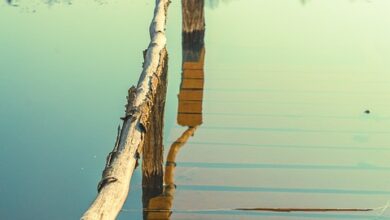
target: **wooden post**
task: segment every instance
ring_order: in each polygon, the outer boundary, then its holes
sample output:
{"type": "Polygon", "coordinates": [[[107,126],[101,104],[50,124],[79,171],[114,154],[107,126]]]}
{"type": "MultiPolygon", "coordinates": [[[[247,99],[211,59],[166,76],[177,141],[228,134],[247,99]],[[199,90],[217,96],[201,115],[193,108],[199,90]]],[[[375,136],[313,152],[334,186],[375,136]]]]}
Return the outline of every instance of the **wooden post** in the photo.
{"type": "Polygon", "coordinates": [[[102,175],[102,178],[98,186],[98,194],[89,208],[80,219],[87,220],[108,220],[115,219],[122,207],[127,197],[130,185],[131,178],[144,142],[147,131],[151,113],[155,102],[161,77],[166,72],[167,56],[165,30],[167,9],[169,4],[169,0],[156,0],[156,4],[152,21],[149,29],[151,40],[146,53],[142,72],[137,87],[129,88],[128,101],[126,108],[126,113],[123,118],[123,125],[118,134],[117,140],[113,150],[107,157],[106,165],[102,175]]]}
{"type": "Polygon", "coordinates": [[[161,194],[163,190],[163,139],[164,117],[167,83],[167,67],[162,74],[160,78],[160,83],[158,84],[154,104],[151,110],[150,121],[145,138],[142,155],[142,186],[143,188],[142,193],[143,207],[147,207],[150,199],[157,196],[161,194]]]}
{"type": "Polygon", "coordinates": [[[204,44],[204,14],[203,12],[204,0],[182,0],[183,31],[182,34],[182,49],[183,53],[182,68],[182,79],[180,87],[178,113],[177,117],[178,123],[183,126],[188,126],[187,130],[171,145],[167,158],[164,176],[164,182],[165,184],[163,192],[159,195],[149,199],[147,206],[144,205],[144,219],[153,220],[169,220],[170,218],[174,197],[176,187],[174,183],[174,178],[176,163],[176,157],[181,149],[192,135],[193,136],[198,126],[202,125],[202,109],[203,95],[204,73],[204,57],[205,53],[204,44]]]}

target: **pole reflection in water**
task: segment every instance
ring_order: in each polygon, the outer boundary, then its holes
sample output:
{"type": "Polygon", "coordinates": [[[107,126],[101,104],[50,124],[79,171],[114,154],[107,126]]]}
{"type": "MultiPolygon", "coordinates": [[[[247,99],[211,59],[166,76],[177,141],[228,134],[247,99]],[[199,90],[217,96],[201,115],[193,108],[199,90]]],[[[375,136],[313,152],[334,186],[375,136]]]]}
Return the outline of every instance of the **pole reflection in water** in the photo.
{"type": "Polygon", "coordinates": [[[202,107],[204,79],[204,61],[205,57],[204,36],[205,31],[204,8],[204,0],[182,0],[182,15],[183,19],[182,26],[182,78],[180,88],[177,121],[179,125],[188,127],[184,132],[171,146],[167,157],[164,178],[164,186],[163,191],[159,196],[153,197],[149,194],[143,194],[144,208],[144,219],[152,220],[153,219],[170,219],[173,203],[175,190],[174,177],[176,162],[176,158],[182,146],[184,146],[190,137],[193,136],[198,126],[202,125],[202,107]]]}
{"type": "Polygon", "coordinates": [[[174,174],[176,165],[175,160],[176,162],[176,157],[181,147],[185,145],[189,137],[193,135],[197,127],[188,127],[188,129],[171,145],[167,159],[164,177],[164,189],[162,194],[156,197],[150,199],[148,206],[144,211],[144,219],[152,220],[153,219],[159,219],[163,220],[166,219],[170,219],[171,211],[173,204],[174,197],[176,186],[174,183],[174,174]]]}

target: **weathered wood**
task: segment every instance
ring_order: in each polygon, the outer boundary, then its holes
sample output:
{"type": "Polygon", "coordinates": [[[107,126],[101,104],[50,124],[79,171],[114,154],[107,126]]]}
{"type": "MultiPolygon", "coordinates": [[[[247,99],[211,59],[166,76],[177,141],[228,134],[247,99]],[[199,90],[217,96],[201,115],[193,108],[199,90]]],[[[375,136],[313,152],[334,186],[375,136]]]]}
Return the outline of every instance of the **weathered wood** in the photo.
{"type": "Polygon", "coordinates": [[[99,184],[99,191],[97,196],[89,208],[80,219],[87,220],[104,220],[115,219],[122,207],[127,197],[130,185],[131,178],[144,142],[149,120],[162,74],[166,72],[167,56],[165,30],[167,9],[169,4],[169,0],[156,0],[156,4],[152,21],[149,29],[151,40],[146,53],[143,68],[137,87],[129,89],[128,103],[126,107],[126,114],[123,118],[123,125],[120,131],[113,151],[108,155],[106,166],[103,172],[102,179],[99,184]]]}
{"type": "Polygon", "coordinates": [[[204,64],[204,15],[203,10],[204,0],[182,0],[183,24],[182,46],[183,52],[182,79],[180,88],[178,114],[178,123],[182,125],[188,126],[188,129],[172,144],[167,157],[164,179],[165,186],[161,195],[155,196],[151,195],[159,190],[152,188],[160,185],[149,181],[149,188],[143,187],[144,218],[149,220],[154,219],[169,219],[173,203],[175,188],[174,179],[175,163],[176,157],[180,149],[194,133],[197,126],[202,124],[202,107],[204,76],[204,72],[203,68],[204,64]],[[192,26],[192,30],[186,32],[186,25],[192,26]]]}
{"type": "Polygon", "coordinates": [[[153,176],[161,176],[161,183],[162,185],[163,167],[163,138],[164,116],[167,84],[166,80],[167,74],[166,67],[165,70],[160,77],[160,81],[158,84],[156,93],[153,105],[149,119],[150,122],[145,137],[145,141],[143,147],[142,157],[143,159],[142,164],[142,168],[144,177],[143,181],[147,181],[143,185],[148,185],[148,179],[153,176]]]}
{"type": "Polygon", "coordinates": [[[195,31],[204,30],[205,28],[204,9],[203,11],[204,5],[204,0],[182,0],[182,28],[183,32],[191,32],[195,31]]]}
{"type": "Polygon", "coordinates": [[[150,122],[145,136],[145,140],[143,145],[142,160],[142,188],[143,186],[142,195],[143,207],[147,207],[150,199],[157,196],[161,194],[163,190],[163,139],[164,117],[166,96],[167,84],[167,68],[163,68],[165,69],[160,77],[160,81],[158,84],[156,94],[153,105],[149,119],[150,122]]]}

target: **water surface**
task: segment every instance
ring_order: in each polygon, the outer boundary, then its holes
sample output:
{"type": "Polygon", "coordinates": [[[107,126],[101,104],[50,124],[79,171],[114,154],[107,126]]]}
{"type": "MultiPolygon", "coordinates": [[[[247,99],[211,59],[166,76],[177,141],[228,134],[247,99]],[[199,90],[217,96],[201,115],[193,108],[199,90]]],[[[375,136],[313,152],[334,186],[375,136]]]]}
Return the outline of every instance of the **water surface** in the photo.
{"type": "MultiPolygon", "coordinates": [[[[178,154],[175,183],[176,187],[172,219],[389,219],[389,210],[379,209],[390,200],[390,135],[390,106],[387,102],[390,90],[390,43],[389,16],[390,2],[384,0],[372,1],[337,1],[315,0],[305,2],[278,0],[238,0],[232,1],[206,1],[206,21],[204,78],[202,123],[178,154]],[[321,208],[374,208],[374,212],[354,213],[288,213],[235,211],[231,209],[256,207],[321,208]]],[[[148,28],[154,4],[144,1],[115,2],[102,5],[92,1],[82,2],[73,1],[72,5],[60,4],[49,7],[42,5],[17,8],[1,5],[0,24],[2,31],[0,38],[0,114],[0,167],[3,177],[0,182],[0,219],[77,219],[96,195],[96,189],[107,154],[113,146],[118,118],[123,115],[126,91],[129,86],[136,83],[141,69],[142,53],[149,41],[148,28]]],[[[166,150],[187,128],[177,124],[178,97],[182,73],[181,22],[180,1],[173,1],[169,10],[168,28],[169,74],[164,138],[166,150]]],[[[138,169],[132,181],[131,191],[119,219],[142,219],[141,181],[138,169]]]]}

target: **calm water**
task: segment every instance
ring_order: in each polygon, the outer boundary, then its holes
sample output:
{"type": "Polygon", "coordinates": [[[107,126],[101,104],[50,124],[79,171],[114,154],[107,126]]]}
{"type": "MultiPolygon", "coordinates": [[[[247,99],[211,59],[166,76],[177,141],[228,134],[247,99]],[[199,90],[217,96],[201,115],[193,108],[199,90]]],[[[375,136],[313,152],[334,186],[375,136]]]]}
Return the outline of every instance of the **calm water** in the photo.
{"type": "MultiPolygon", "coordinates": [[[[235,208],[375,208],[384,206],[390,199],[390,107],[387,101],[390,97],[390,58],[389,1],[310,0],[305,4],[297,0],[234,0],[228,1],[206,1],[206,23],[203,108],[202,115],[203,123],[178,154],[175,182],[177,186],[172,219],[390,219],[390,210],[376,209],[372,212],[356,213],[283,213],[231,211],[235,208]]],[[[123,115],[126,91],[129,86],[136,83],[141,70],[142,54],[148,43],[148,26],[154,5],[148,0],[99,4],[93,1],[75,1],[70,5],[62,3],[49,6],[39,3],[16,8],[0,4],[0,101],[0,170],[3,176],[0,180],[0,219],[77,219],[94,198],[107,153],[112,149],[119,117],[123,115]]],[[[169,8],[168,25],[169,74],[164,141],[166,150],[188,128],[177,125],[178,97],[182,73],[181,22],[180,1],[173,1],[169,8]]],[[[118,219],[142,219],[141,175],[137,170],[128,199],[118,219]]]]}

